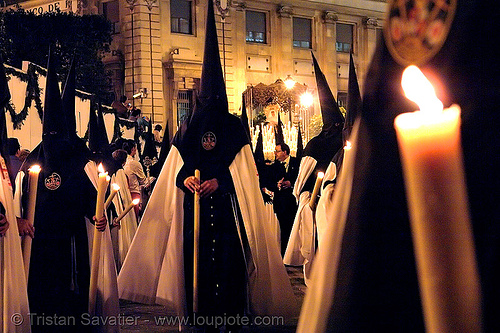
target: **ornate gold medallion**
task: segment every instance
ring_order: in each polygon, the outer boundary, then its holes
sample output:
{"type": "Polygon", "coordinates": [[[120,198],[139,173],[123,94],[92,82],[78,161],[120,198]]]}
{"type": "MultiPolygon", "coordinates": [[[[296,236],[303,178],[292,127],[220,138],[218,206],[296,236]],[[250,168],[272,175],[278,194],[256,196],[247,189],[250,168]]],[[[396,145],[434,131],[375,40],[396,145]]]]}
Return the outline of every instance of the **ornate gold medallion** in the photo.
{"type": "Polygon", "coordinates": [[[202,140],[202,145],[205,150],[211,150],[215,147],[216,143],[216,137],[214,133],[212,132],[207,132],[203,135],[202,140]]]}
{"type": "Polygon", "coordinates": [[[441,48],[447,37],[454,18],[457,4],[457,0],[393,0],[389,5],[388,16],[384,30],[386,44],[391,54],[396,61],[404,66],[411,64],[419,65],[425,63],[435,55],[441,48]]]}
{"type": "Polygon", "coordinates": [[[61,176],[54,172],[46,178],[45,179],[44,183],[46,188],[50,190],[55,190],[59,188],[61,184],[61,176]]]}

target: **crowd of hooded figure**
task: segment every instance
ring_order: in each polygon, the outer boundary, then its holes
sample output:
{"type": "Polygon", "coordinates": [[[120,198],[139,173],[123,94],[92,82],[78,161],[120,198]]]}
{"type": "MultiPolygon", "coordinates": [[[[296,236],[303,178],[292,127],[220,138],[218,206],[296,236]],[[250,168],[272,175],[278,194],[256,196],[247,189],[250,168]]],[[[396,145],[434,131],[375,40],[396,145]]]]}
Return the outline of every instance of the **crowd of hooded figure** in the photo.
{"type": "MultiPolygon", "coordinates": [[[[12,186],[6,161],[0,158],[2,215],[0,220],[2,329],[7,332],[119,331],[119,299],[149,304],[162,304],[174,310],[177,317],[187,319],[181,325],[199,327],[209,332],[221,329],[213,318],[223,316],[226,331],[236,331],[246,324],[241,319],[256,316],[278,316],[284,323],[297,317],[299,308],[284,265],[303,265],[308,290],[298,325],[298,332],[351,331],[423,332],[429,315],[422,309],[403,179],[393,124],[395,114],[415,108],[395,88],[403,68],[393,49],[380,42],[366,83],[362,111],[354,125],[354,115],[342,115],[313,54],[323,124],[322,131],[308,142],[300,161],[289,158],[289,146],[280,142],[276,146],[276,162],[270,166],[254,157],[244,123],[230,114],[220,60],[212,1],[209,0],[205,48],[199,95],[192,115],[178,130],[139,221],[132,211],[130,224],[124,220],[112,230],[114,215],[119,215],[138,193],[128,190],[113,197],[112,214],[96,204],[100,174],[96,162],[106,162],[92,154],[83,140],[76,135],[71,81],[66,82],[62,97],[49,59],[45,96],[42,142],[28,154],[12,186]],[[263,196],[272,195],[282,234],[274,228],[263,196]],[[320,200],[312,196],[319,172],[324,172],[320,200]],[[127,239],[113,249],[112,231],[127,239]],[[29,168],[36,163],[41,169],[36,179],[29,168]],[[347,138],[352,139],[353,152],[348,150],[347,138]],[[28,248],[28,260],[22,257],[28,248]]],[[[498,89],[483,89],[485,85],[498,88],[498,54],[485,47],[487,38],[498,40],[498,29],[492,29],[491,10],[481,1],[458,2],[457,16],[432,16],[437,20],[451,19],[436,54],[422,62],[423,67],[444,69],[440,78],[451,87],[447,99],[462,105],[464,160],[480,287],[481,315],[474,318],[461,314],[447,318],[462,320],[488,332],[498,331],[500,255],[498,249],[499,145],[498,89]],[[476,57],[459,47],[479,38],[482,57],[476,57]],[[470,81],[470,68],[474,68],[479,79],[470,81]]],[[[135,155],[133,146],[113,151],[118,164],[125,165],[135,155]]],[[[126,188],[132,182],[125,169],[118,168],[110,181],[126,188]]],[[[395,7],[388,21],[401,14],[395,7]]],[[[353,103],[348,112],[360,111],[353,103]]],[[[410,7],[423,1],[406,3],[410,7]]]]}
{"type": "MultiPolygon", "coordinates": [[[[105,150],[91,151],[76,133],[74,114],[74,82],[70,73],[61,95],[50,53],[46,82],[42,142],[32,150],[21,167],[13,184],[5,177],[3,186],[11,192],[3,204],[8,222],[2,224],[2,241],[18,240],[8,248],[2,244],[2,254],[14,252],[21,257],[9,261],[12,265],[2,278],[8,282],[1,299],[15,302],[2,310],[2,324],[6,331],[60,332],[119,331],[115,318],[119,318],[119,298],[146,303],[157,303],[172,306],[178,315],[187,318],[206,318],[207,322],[187,322],[191,326],[201,326],[208,331],[219,330],[207,318],[224,315],[236,319],[244,316],[273,315],[289,320],[298,316],[298,306],[276,242],[264,217],[263,201],[252,151],[240,119],[229,114],[219,56],[213,9],[210,5],[206,47],[199,102],[189,122],[184,124],[173,139],[171,148],[138,225],[136,213],[126,214],[133,219],[131,223],[122,220],[118,226],[115,218],[138,193],[137,186],[145,179],[142,167],[134,158],[136,147],[130,140],[112,152],[113,163],[105,150]],[[110,198],[113,189],[109,188],[104,196],[100,189],[102,170],[98,170],[98,162],[109,171],[110,181],[127,190],[114,195],[109,209],[99,204],[98,195],[110,198]],[[200,196],[199,236],[195,237],[194,214],[194,193],[200,196]],[[114,251],[111,232],[119,232],[119,240],[118,251],[114,251]],[[195,242],[199,248],[198,265],[193,264],[195,242]],[[20,315],[18,322],[8,317],[14,313],[20,315]],[[200,178],[193,177],[196,169],[201,172],[200,178]],[[40,168],[36,176],[33,167],[36,163],[40,168]]],[[[231,320],[225,327],[228,331],[239,329],[244,323],[231,320]]]]}
{"type": "MultiPolygon", "coordinates": [[[[137,205],[131,213],[122,214],[135,199],[143,200],[143,185],[151,186],[155,178],[145,174],[143,165],[138,161],[137,145],[134,140],[120,139],[103,149],[92,152],[75,132],[73,115],[74,107],[64,98],[72,88],[69,75],[61,98],[49,58],[42,141],[27,157],[17,172],[8,178],[17,223],[9,229],[17,230],[22,239],[22,256],[29,257],[28,263],[17,267],[17,283],[27,297],[26,302],[19,301],[17,312],[25,319],[20,325],[4,319],[3,324],[19,331],[50,332],[71,330],[84,332],[89,330],[116,331],[120,328],[110,320],[102,321],[95,318],[119,318],[119,298],[146,303],[158,303],[174,307],[178,315],[188,318],[208,318],[222,315],[234,318],[253,315],[277,315],[289,321],[297,318],[298,308],[282,259],[294,224],[304,225],[310,222],[295,221],[296,203],[295,195],[311,190],[309,178],[318,170],[325,169],[327,157],[321,167],[317,167],[311,143],[306,147],[302,161],[313,163],[301,165],[300,159],[290,156],[290,149],[284,142],[276,145],[276,161],[265,170],[257,163],[240,119],[228,113],[226,97],[211,89],[225,89],[219,77],[204,77],[205,87],[200,94],[200,102],[188,126],[181,129],[173,139],[171,148],[146,207],[137,205]],[[96,209],[98,177],[98,162],[108,171],[111,185],[107,192],[110,203],[99,218],[96,209]],[[261,190],[265,183],[273,192],[274,208],[282,230],[278,238],[268,219],[261,190]],[[202,214],[198,239],[199,259],[196,268],[193,263],[195,237],[194,214],[194,192],[199,194],[202,214]],[[31,167],[36,164],[41,168],[35,185],[31,181],[31,167]],[[36,205],[30,221],[30,196],[36,192],[36,205]],[[200,179],[194,177],[196,168],[202,173],[200,179]],[[95,262],[96,245],[100,254],[95,262]],[[223,96],[213,100],[208,96],[223,96]]],[[[325,128],[335,130],[339,136],[344,122],[338,106],[334,111],[337,123],[333,127],[325,113],[325,128]]],[[[220,330],[208,322],[190,322],[194,326],[202,326],[207,332],[220,330]]],[[[236,321],[223,327],[228,331],[240,329],[243,323],[236,321]]],[[[302,258],[290,260],[289,265],[301,265],[308,261],[302,258]]],[[[4,218],[1,229],[2,236],[6,235],[9,224],[4,218]]],[[[207,57],[214,55],[209,49],[207,57]]],[[[318,137],[327,135],[325,130],[318,137]]]]}

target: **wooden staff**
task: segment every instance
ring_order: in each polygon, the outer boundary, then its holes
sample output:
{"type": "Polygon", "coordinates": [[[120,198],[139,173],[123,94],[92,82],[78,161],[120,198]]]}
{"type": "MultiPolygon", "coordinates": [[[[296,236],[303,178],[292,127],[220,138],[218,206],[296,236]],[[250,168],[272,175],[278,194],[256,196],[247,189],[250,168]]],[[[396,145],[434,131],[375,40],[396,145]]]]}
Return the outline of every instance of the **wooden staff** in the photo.
{"type": "MultiPolygon", "coordinates": [[[[199,253],[199,243],[200,221],[200,196],[199,191],[195,191],[194,196],[194,243],[193,266],[193,312],[196,313],[198,312],[198,275],[199,253]]],[[[194,177],[200,182],[200,170],[196,169],[194,177]]]]}
{"type": "MultiPolygon", "coordinates": [[[[40,166],[34,164],[29,170],[29,192],[27,214],[27,222],[33,226],[35,213],[37,192],[39,174],[41,170],[40,166]]],[[[22,251],[25,273],[26,278],[28,281],[30,261],[32,240],[31,236],[27,235],[22,238],[22,251]]]]}
{"type": "MultiPolygon", "coordinates": [[[[91,267],[91,273],[89,291],[89,314],[95,314],[95,310],[97,293],[97,280],[99,267],[100,257],[100,249],[101,245],[102,233],[96,228],[94,232],[91,267]]],[[[97,195],[96,210],[95,215],[97,220],[101,219],[104,214],[104,202],[107,186],[109,182],[109,177],[102,167],[102,163],[99,166],[99,176],[97,190],[97,195]]]]}
{"type": "MultiPolygon", "coordinates": [[[[4,317],[4,287],[3,289],[4,283],[4,236],[0,236],[0,316],[4,317]]],[[[5,161],[0,154],[0,167],[1,171],[0,180],[2,182],[9,179],[9,177],[5,161]]],[[[5,211],[5,216],[7,215],[6,210],[0,202],[0,207],[1,211],[5,211]]],[[[5,196],[4,184],[0,184],[1,187],[0,190],[4,192],[4,198],[5,196]]]]}
{"type": "Polygon", "coordinates": [[[4,237],[0,235],[0,284],[1,282],[0,291],[0,317],[4,315],[3,303],[4,305],[4,295],[3,291],[4,281],[4,237]]]}

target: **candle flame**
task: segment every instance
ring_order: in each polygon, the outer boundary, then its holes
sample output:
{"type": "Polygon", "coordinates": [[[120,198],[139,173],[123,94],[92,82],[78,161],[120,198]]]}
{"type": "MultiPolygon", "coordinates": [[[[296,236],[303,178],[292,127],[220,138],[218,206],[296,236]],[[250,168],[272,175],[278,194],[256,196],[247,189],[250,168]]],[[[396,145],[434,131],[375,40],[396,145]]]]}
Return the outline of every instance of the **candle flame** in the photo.
{"type": "Polygon", "coordinates": [[[324,177],[324,172],[318,172],[317,177],[321,179],[324,177]]]}
{"type": "Polygon", "coordinates": [[[443,110],[443,104],[437,97],[433,86],[417,66],[411,65],[404,70],[401,83],[404,91],[407,98],[416,103],[419,107],[421,111],[439,112],[443,110]]]}
{"type": "Polygon", "coordinates": [[[38,165],[33,165],[29,168],[29,172],[38,173],[41,171],[41,167],[38,165]]]}
{"type": "Polygon", "coordinates": [[[108,184],[111,178],[108,174],[106,177],[106,182],[107,180],[108,184]]]}
{"type": "Polygon", "coordinates": [[[132,199],[132,203],[135,205],[137,205],[140,201],[141,200],[137,198],[133,200],[132,199]]]}
{"type": "Polygon", "coordinates": [[[105,171],[104,172],[104,168],[101,162],[98,166],[98,172],[100,173],[104,173],[105,171]]]}
{"type": "Polygon", "coordinates": [[[120,186],[118,184],[114,183],[110,186],[112,186],[112,190],[114,191],[118,191],[120,190],[120,186]]]}
{"type": "Polygon", "coordinates": [[[347,139],[345,146],[344,145],[344,150],[350,150],[352,147],[352,145],[350,141],[348,140],[347,139]]]}

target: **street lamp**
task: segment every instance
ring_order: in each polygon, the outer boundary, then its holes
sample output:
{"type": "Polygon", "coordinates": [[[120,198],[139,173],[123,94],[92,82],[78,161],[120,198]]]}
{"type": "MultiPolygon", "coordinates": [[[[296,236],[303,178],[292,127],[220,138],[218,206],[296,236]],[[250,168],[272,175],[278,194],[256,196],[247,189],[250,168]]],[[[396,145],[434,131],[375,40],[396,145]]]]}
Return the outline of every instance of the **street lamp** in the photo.
{"type": "Polygon", "coordinates": [[[301,95],[300,97],[300,101],[302,105],[306,108],[310,107],[313,103],[313,95],[309,92],[306,91],[306,92],[301,95]]]}
{"type": "Polygon", "coordinates": [[[296,82],[294,81],[290,75],[287,75],[286,79],[284,81],[285,86],[288,90],[292,89],[295,85],[296,82]]]}

